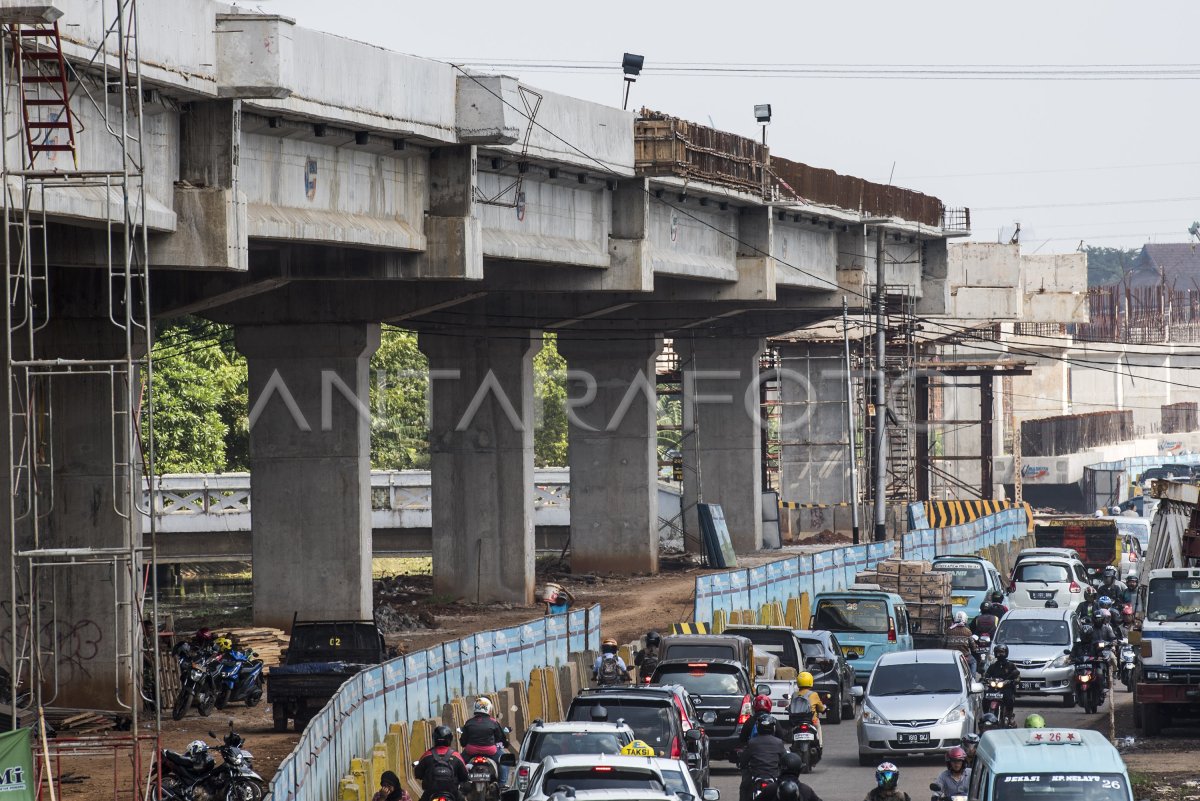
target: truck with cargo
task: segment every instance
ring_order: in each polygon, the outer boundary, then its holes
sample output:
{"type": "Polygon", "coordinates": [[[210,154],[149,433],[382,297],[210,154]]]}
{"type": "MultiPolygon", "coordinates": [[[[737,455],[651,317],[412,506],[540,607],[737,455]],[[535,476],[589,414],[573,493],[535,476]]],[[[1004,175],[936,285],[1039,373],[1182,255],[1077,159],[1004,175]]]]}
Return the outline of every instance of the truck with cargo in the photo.
{"type": "Polygon", "coordinates": [[[1170,481],[1156,481],[1151,490],[1160,501],[1152,525],[1149,550],[1139,567],[1140,589],[1135,604],[1135,624],[1128,637],[1140,656],[1133,675],[1134,711],[1135,724],[1148,736],[1156,735],[1176,717],[1200,717],[1200,513],[1200,489],[1194,485],[1170,481]]]}
{"type": "Polygon", "coordinates": [[[1034,534],[1035,546],[1041,548],[1069,548],[1077,552],[1084,565],[1091,571],[1099,571],[1108,565],[1119,565],[1119,558],[1117,552],[1118,529],[1115,517],[1072,517],[1037,517],[1034,522],[1034,534]]]}

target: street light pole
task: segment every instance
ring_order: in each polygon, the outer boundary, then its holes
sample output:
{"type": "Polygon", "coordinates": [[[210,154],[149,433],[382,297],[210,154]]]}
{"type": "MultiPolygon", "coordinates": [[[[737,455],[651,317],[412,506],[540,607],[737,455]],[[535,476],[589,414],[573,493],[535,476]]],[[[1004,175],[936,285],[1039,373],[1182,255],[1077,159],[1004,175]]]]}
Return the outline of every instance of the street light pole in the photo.
{"type": "Polygon", "coordinates": [[[850,357],[850,350],[848,330],[848,311],[847,300],[843,297],[842,321],[843,329],[844,360],[846,380],[845,385],[847,440],[847,455],[850,477],[850,503],[852,511],[852,543],[857,546],[860,542],[859,497],[859,489],[855,442],[856,433],[854,411],[852,364],[850,357]]]}
{"type": "Polygon", "coordinates": [[[874,464],[875,474],[874,511],[874,541],[882,543],[886,538],[887,416],[885,355],[886,333],[886,305],[884,261],[885,257],[885,231],[878,227],[876,250],[876,324],[875,405],[875,431],[874,464]]]}

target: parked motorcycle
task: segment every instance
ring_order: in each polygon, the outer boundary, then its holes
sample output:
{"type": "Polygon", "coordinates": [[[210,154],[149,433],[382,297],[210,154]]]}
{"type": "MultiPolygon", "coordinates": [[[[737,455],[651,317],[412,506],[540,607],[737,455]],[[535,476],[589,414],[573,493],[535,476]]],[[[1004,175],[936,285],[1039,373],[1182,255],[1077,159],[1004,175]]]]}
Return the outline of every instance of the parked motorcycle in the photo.
{"type": "Polygon", "coordinates": [[[1003,728],[1015,728],[1015,712],[1008,699],[1009,695],[1008,689],[1011,684],[1010,680],[998,678],[991,678],[984,681],[985,690],[983,699],[985,712],[995,715],[1003,728]]]}
{"type": "Polygon", "coordinates": [[[212,711],[217,701],[217,677],[221,655],[212,651],[198,651],[185,644],[178,651],[180,663],[180,688],[172,712],[173,721],[182,719],[194,704],[201,716],[208,716],[212,711]]]}
{"type": "Polygon", "coordinates": [[[247,707],[253,707],[261,701],[263,694],[263,664],[255,652],[232,650],[222,655],[218,668],[216,707],[221,710],[231,701],[244,701],[247,707]]]}
{"type": "Polygon", "coordinates": [[[789,702],[788,724],[790,729],[790,751],[801,756],[804,761],[801,773],[809,773],[822,757],[822,740],[819,726],[814,725],[811,704],[806,697],[794,695],[789,702]]]}
{"type": "Polygon", "coordinates": [[[1134,647],[1126,639],[1121,641],[1120,653],[1118,663],[1119,665],[1120,677],[1126,688],[1126,690],[1132,692],[1133,682],[1133,673],[1136,666],[1136,653],[1134,647]]]}
{"type": "MultiPolygon", "coordinates": [[[[212,755],[212,748],[199,740],[187,751],[180,753],[164,749],[160,751],[150,777],[151,784],[157,786],[156,801],[261,801],[265,794],[266,782],[253,770],[251,753],[243,747],[244,739],[231,728],[217,751],[223,760],[218,765],[212,755]]],[[[209,731],[210,736],[216,739],[216,735],[209,731]]]]}
{"type": "Polygon", "coordinates": [[[251,752],[243,747],[245,740],[233,730],[232,721],[230,730],[223,739],[223,743],[219,750],[223,762],[215,771],[220,784],[224,789],[223,801],[261,801],[266,793],[266,782],[252,767],[253,756],[251,752]]]}

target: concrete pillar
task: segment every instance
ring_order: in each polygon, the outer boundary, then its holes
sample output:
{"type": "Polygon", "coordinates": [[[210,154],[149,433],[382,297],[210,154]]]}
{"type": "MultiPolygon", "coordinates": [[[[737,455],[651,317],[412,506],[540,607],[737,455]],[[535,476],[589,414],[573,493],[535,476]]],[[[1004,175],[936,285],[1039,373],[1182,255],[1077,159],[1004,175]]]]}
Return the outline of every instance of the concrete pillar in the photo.
{"type": "Polygon", "coordinates": [[[428,358],[431,375],[431,405],[432,541],[434,592],[479,602],[532,603],[534,586],[533,455],[533,358],[541,347],[540,333],[508,329],[470,333],[458,328],[450,333],[421,332],[418,345],[428,358]]]}
{"type": "Polygon", "coordinates": [[[238,349],[247,357],[249,374],[250,462],[252,476],[254,624],[289,628],[295,612],[302,618],[371,618],[372,612],[368,361],[380,343],[378,324],[329,324],[240,326],[236,333],[238,349]]]}
{"type": "Polygon", "coordinates": [[[425,217],[426,250],[404,264],[407,278],[457,279],[479,280],[483,278],[483,258],[481,224],[475,210],[475,194],[477,183],[477,151],[474,144],[436,148],[429,152],[429,207],[425,217]]]}
{"type": "MultiPolygon", "coordinates": [[[[135,511],[130,518],[128,469],[114,470],[114,463],[128,464],[128,451],[123,433],[129,415],[124,374],[84,373],[37,379],[36,407],[48,399],[52,425],[39,436],[34,447],[39,464],[53,464],[52,476],[47,468],[38,471],[38,509],[30,510],[26,481],[15,499],[18,515],[17,550],[104,549],[128,552],[131,537],[141,538],[141,518],[135,511]],[[37,542],[33,540],[32,519],[39,516],[37,542]]],[[[59,706],[120,710],[137,696],[128,679],[137,616],[131,605],[130,579],[141,576],[141,560],[63,566],[65,558],[47,555],[36,561],[57,564],[36,569],[39,620],[46,699],[59,706]]],[[[72,359],[122,359],[125,354],[125,335],[107,319],[53,318],[39,337],[39,351],[72,359]]],[[[16,635],[26,638],[29,624],[28,558],[19,558],[16,635]]],[[[9,609],[9,559],[4,557],[4,608],[9,609]]],[[[6,665],[11,661],[10,643],[6,637],[2,659],[6,665]]],[[[18,449],[29,446],[22,435],[15,441],[18,449]]],[[[140,470],[132,479],[140,486],[140,470]]]]}
{"type": "Polygon", "coordinates": [[[735,551],[752,552],[762,548],[761,444],[759,426],[757,377],[759,373],[759,357],[765,345],[761,338],[681,338],[674,341],[684,375],[684,429],[683,436],[685,525],[690,546],[699,536],[697,502],[721,504],[735,551]]]}
{"type": "Polygon", "coordinates": [[[654,573],[658,570],[657,399],[655,388],[655,359],[662,346],[661,338],[651,335],[629,338],[607,339],[599,335],[575,339],[559,338],[558,347],[572,371],[568,387],[569,409],[569,463],[571,470],[571,565],[573,572],[654,573]]]}
{"type": "Polygon", "coordinates": [[[783,373],[781,384],[781,455],[780,460],[782,499],[802,503],[838,503],[850,501],[850,476],[846,439],[845,379],[842,344],[797,343],[781,345],[779,349],[783,373]]]}

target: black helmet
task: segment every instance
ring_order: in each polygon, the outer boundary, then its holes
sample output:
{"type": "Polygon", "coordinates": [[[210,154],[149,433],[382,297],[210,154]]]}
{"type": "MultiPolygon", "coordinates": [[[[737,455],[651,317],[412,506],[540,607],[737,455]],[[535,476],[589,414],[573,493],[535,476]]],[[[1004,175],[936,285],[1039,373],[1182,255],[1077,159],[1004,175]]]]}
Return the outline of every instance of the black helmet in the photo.
{"type": "Polygon", "coordinates": [[[453,733],[450,728],[444,725],[438,725],[433,731],[432,738],[435,747],[450,746],[453,740],[453,733]]]}
{"type": "Polygon", "coordinates": [[[590,717],[593,722],[606,722],[608,719],[608,710],[602,704],[596,704],[591,707],[590,712],[590,717]]]}
{"type": "Polygon", "coordinates": [[[757,726],[759,735],[774,735],[776,732],[776,720],[774,716],[769,714],[763,713],[758,719],[757,726]]]}
{"type": "Polygon", "coordinates": [[[660,644],[661,640],[660,634],[656,631],[649,631],[646,636],[645,639],[647,646],[656,646],[660,644]]]}
{"type": "Polygon", "coordinates": [[[776,790],[776,798],[780,801],[800,801],[801,795],[799,785],[793,781],[787,780],[779,783],[776,790]]]}
{"type": "Polygon", "coordinates": [[[989,599],[985,598],[980,605],[980,614],[990,614],[991,610],[991,603],[989,599]]]}
{"type": "Polygon", "coordinates": [[[1007,660],[1009,655],[1009,649],[1007,645],[1000,644],[996,646],[993,652],[996,659],[1002,661],[1007,660]]]}
{"type": "Polygon", "coordinates": [[[781,774],[799,775],[803,770],[806,765],[805,759],[801,755],[791,752],[787,752],[783,757],[781,763],[781,774]]]}
{"type": "Polygon", "coordinates": [[[1083,644],[1091,644],[1094,636],[1094,629],[1090,626],[1082,626],[1079,636],[1079,641],[1083,644]]]}
{"type": "Polygon", "coordinates": [[[1003,594],[998,590],[991,592],[990,597],[991,601],[998,604],[1002,603],[1004,598],[1003,594]]]}

